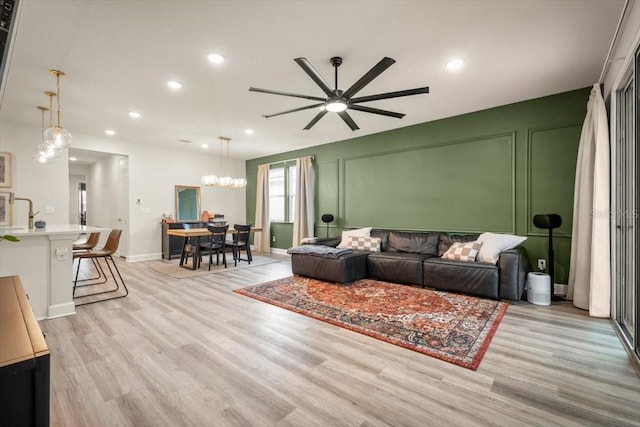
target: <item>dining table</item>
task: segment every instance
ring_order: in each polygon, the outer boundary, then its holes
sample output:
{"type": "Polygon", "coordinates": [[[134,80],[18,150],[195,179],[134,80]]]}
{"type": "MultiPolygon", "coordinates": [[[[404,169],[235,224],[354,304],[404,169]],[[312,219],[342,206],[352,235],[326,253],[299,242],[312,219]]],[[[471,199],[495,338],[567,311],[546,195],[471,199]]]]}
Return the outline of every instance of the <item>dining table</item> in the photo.
{"type": "MultiPolygon", "coordinates": [[[[188,229],[167,229],[167,235],[172,236],[181,237],[184,239],[183,244],[180,261],[179,265],[184,268],[189,268],[186,264],[189,252],[193,255],[193,261],[191,267],[194,270],[198,268],[198,261],[200,258],[200,237],[209,237],[213,233],[207,228],[192,228],[188,229]],[[195,243],[189,243],[190,238],[195,238],[195,243]]],[[[229,229],[226,233],[231,235],[239,233],[234,229],[229,229]]],[[[260,232],[263,230],[259,228],[252,228],[250,232],[260,232]]]]}

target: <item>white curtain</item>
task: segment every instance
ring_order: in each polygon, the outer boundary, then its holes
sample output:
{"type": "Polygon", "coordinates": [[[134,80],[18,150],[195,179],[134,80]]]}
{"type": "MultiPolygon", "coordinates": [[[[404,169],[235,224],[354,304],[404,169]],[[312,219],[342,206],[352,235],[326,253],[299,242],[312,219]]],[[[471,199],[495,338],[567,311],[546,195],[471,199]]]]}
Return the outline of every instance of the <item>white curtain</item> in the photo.
{"type": "Polygon", "coordinates": [[[301,240],[306,237],[312,237],[314,234],[314,225],[315,221],[314,212],[314,201],[312,157],[304,157],[296,160],[296,190],[292,245],[296,246],[300,245],[301,240]]]}
{"type": "Polygon", "coordinates": [[[587,113],[582,130],[579,147],[575,183],[572,240],[568,295],[576,307],[587,310],[592,317],[610,317],[611,295],[610,270],[610,151],[607,116],[604,102],[598,84],[593,86],[587,107],[587,113]]]}
{"type": "Polygon", "coordinates": [[[258,252],[266,253],[270,253],[270,231],[269,208],[269,165],[258,165],[256,197],[256,203],[254,227],[262,229],[260,233],[254,233],[254,246],[258,252]]]}

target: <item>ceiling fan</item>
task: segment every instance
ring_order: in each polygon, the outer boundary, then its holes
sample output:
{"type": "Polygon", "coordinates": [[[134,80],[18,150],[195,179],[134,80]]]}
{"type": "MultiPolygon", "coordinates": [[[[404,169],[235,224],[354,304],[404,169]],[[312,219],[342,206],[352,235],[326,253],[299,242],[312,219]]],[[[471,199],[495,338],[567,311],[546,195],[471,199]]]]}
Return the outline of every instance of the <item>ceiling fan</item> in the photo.
{"type": "Polygon", "coordinates": [[[342,63],[342,57],[331,57],[330,61],[335,71],[335,89],[331,89],[324,79],[312,66],[306,58],[299,58],[293,59],[326,94],[326,98],[280,91],[250,87],[249,91],[301,98],[320,102],[319,103],[262,116],[268,118],[284,114],[316,108],[322,108],[320,112],[305,126],[303,130],[309,130],[328,112],[336,112],[353,131],[360,129],[346,110],[348,109],[398,118],[402,118],[405,114],[359,105],[365,102],[426,93],[429,93],[429,87],[418,88],[358,97],[354,97],[357,93],[389,67],[396,62],[393,58],[385,57],[380,61],[346,91],[338,90],[338,68],[342,63]]]}

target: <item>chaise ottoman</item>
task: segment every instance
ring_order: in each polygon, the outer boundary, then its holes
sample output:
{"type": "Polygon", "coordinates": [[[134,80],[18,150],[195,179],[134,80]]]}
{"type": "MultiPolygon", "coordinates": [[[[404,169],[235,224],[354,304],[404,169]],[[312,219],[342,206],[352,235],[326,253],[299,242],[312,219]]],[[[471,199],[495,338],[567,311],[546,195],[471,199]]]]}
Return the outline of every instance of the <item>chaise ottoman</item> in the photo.
{"type": "Polygon", "coordinates": [[[292,270],[294,274],[313,278],[330,282],[345,284],[367,277],[367,257],[370,252],[362,251],[350,251],[334,256],[330,254],[310,253],[297,253],[290,250],[292,270]]]}

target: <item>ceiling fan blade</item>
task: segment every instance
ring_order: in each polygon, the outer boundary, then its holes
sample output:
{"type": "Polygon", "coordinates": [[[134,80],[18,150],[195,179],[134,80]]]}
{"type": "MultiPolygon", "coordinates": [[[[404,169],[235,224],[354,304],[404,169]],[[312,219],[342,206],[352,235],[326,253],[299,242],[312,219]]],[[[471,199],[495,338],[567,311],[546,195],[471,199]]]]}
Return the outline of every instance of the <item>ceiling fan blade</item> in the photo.
{"type": "Polygon", "coordinates": [[[396,62],[393,59],[388,57],[385,57],[380,61],[348,89],[344,92],[343,97],[347,100],[358,92],[389,67],[396,62]]]}
{"type": "Polygon", "coordinates": [[[335,96],[335,92],[331,89],[327,83],[318,72],[314,69],[306,58],[300,57],[302,58],[295,58],[294,60],[314,81],[325,93],[327,96],[331,97],[335,96]]]}
{"type": "Polygon", "coordinates": [[[388,111],[364,106],[354,105],[349,105],[349,109],[371,113],[398,118],[402,118],[406,115],[405,114],[388,111]]]}
{"type": "Polygon", "coordinates": [[[353,131],[358,130],[359,128],[348,113],[346,111],[342,111],[342,112],[337,113],[343,120],[351,129],[353,131]]]}
{"type": "Polygon", "coordinates": [[[263,115],[262,117],[267,118],[294,112],[301,111],[314,108],[317,108],[325,104],[323,103],[318,103],[320,104],[315,104],[284,111],[272,114],[267,115],[263,115]]]}
{"type": "Polygon", "coordinates": [[[302,129],[305,130],[310,130],[327,112],[327,110],[322,110],[302,129]]]}
{"type": "Polygon", "coordinates": [[[314,96],[285,92],[273,90],[265,89],[250,87],[249,90],[250,91],[278,95],[294,97],[312,100],[319,101],[324,101],[327,99],[323,98],[314,96]]]}
{"type": "Polygon", "coordinates": [[[358,103],[379,100],[420,94],[429,93],[429,87],[423,87],[421,88],[391,92],[373,95],[355,98],[350,99],[349,104],[358,103]]]}

